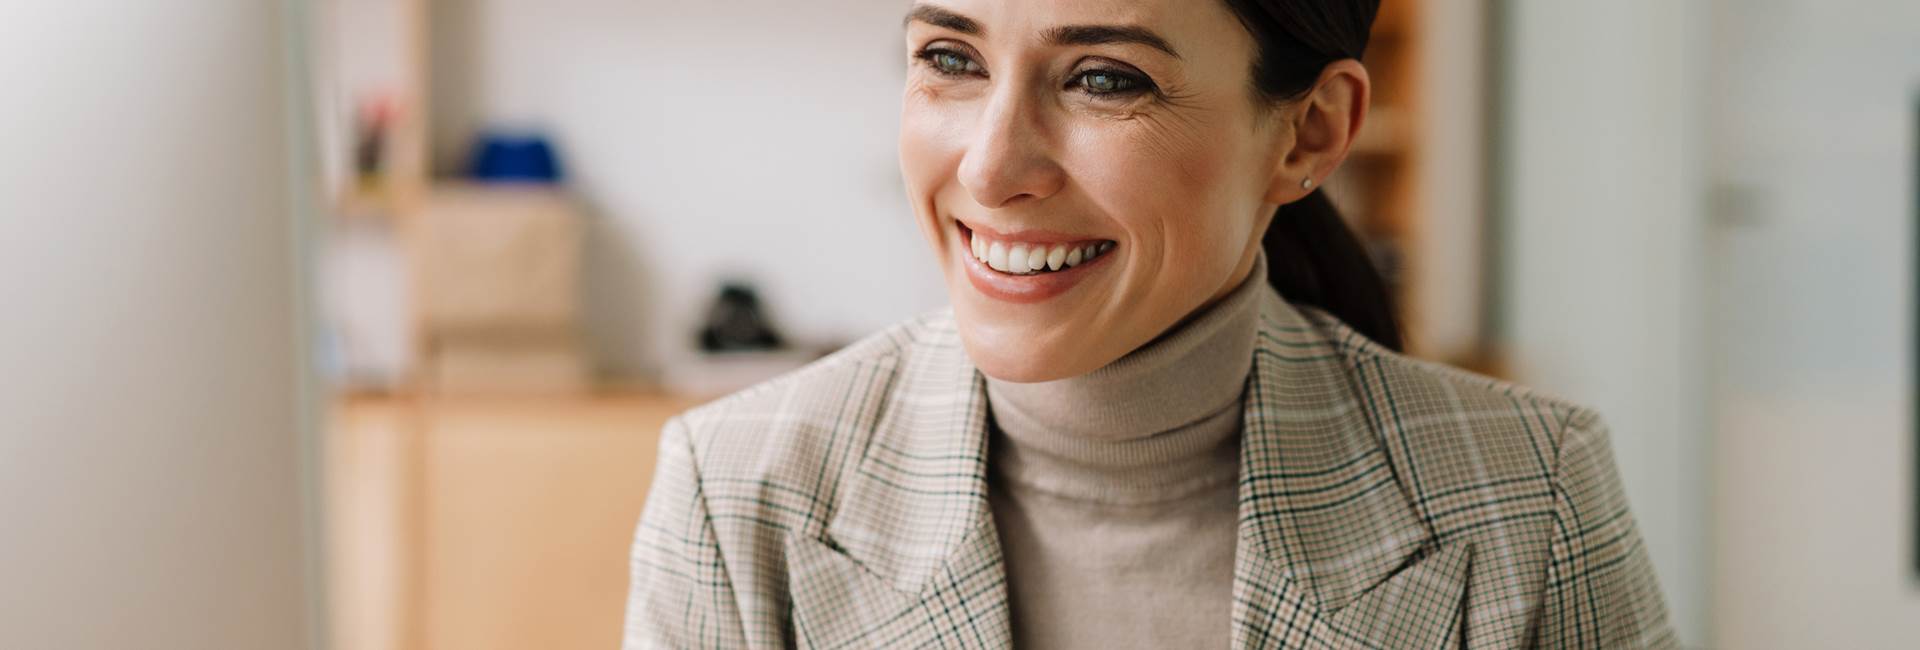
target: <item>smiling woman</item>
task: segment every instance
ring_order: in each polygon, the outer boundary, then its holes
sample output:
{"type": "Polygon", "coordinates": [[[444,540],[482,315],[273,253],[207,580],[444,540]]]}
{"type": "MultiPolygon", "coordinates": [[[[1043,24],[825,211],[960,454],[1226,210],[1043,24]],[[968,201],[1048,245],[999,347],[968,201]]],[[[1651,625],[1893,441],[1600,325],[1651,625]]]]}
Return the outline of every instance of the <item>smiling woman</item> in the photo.
{"type": "Polygon", "coordinates": [[[691,411],[666,425],[655,483],[635,539],[628,647],[1670,647],[1665,605],[1616,475],[1604,423],[1584,406],[1518,386],[1404,357],[1381,279],[1317,185],[1342,164],[1366,116],[1372,81],[1359,61],[1378,2],[1366,0],[1073,0],[944,0],[910,6],[899,154],[908,199],[947,284],[950,305],[874,335],[802,370],[691,411]]]}

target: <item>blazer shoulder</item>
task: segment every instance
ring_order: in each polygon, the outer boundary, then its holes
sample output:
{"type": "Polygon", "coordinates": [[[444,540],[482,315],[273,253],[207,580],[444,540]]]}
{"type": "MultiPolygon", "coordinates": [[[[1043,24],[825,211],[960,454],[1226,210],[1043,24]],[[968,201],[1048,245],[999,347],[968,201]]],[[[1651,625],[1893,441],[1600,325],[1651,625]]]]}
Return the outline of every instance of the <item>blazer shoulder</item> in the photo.
{"type": "Polygon", "coordinates": [[[1521,408],[1569,422],[1584,422],[1598,416],[1596,410],[1587,404],[1552,392],[1516,382],[1497,378],[1448,364],[1416,358],[1387,348],[1357,332],[1327,312],[1311,306],[1294,305],[1322,330],[1330,340],[1343,342],[1339,347],[1349,363],[1356,367],[1375,363],[1379,372],[1393,379],[1418,384],[1421,388],[1459,391],[1463,397],[1477,400],[1492,399],[1503,402],[1518,402],[1521,408]]]}
{"type": "Polygon", "coordinates": [[[1604,432],[1599,413],[1589,405],[1538,388],[1399,353],[1371,341],[1319,309],[1302,308],[1340,349],[1361,400],[1394,460],[1412,467],[1416,491],[1433,493],[1481,490],[1490,482],[1543,483],[1551,481],[1561,452],[1574,438],[1604,432]]]}
{"type": "Polygon", "coordinates": [[[703,483],[726,481],[766,484],[771,480],[788,484],[787,489],[818,490],[823,485],[790,485],[802,477],[820,476],[826,464],[839,464],[851,441],[862,444],[896,388],[895,377],[913,356],[929,346],[957,345],[950,309],[942,307],[896,323],[792,371],[693,408],[673,418],[685,431],[703,483]]]}

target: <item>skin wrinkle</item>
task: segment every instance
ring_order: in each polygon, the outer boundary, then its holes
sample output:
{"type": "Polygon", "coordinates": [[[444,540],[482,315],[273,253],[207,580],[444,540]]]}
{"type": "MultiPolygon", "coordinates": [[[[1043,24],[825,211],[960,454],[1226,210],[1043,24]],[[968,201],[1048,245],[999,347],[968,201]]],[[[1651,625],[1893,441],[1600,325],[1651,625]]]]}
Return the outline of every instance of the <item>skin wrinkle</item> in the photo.
{"type": "Polygon", "coordinates": [[[1320,97],[1365,88],[1364,72],[1328,74],[1298,102],[1248,101],[1256,44],[1225,4],[1173,0],[942,0],[916,5],[915,12],[950,25],[971,24],[972,35],[909,16],[905,35],[910,68],[902,99],[900,166],[924,236],[937,254],[967,354],[983,372],[1003,380],[1029,382],[1076,376],[1097,369],[1167,332],[1224,295],[1247,274],[1276,205],[1301,198],[1300,177],[1321,178],[1344,158],[1351,131],[1333,124],[1354,98],[1320,97]],[[1034,304],[1005,303],[980,293],[969,281],[956,220],[999,231],[1043,229],[1116,242],[1111,256],[1068,292],[1034,304]],[[1063,28],[1106,26],[1143,30],[1164,41],[1178,56],[1135,42],[1048,44],[1063,28]],[[1076,78],[1087,69],[1115,70],[1149,80],[1145,91],[1117,99],[1091,95],[1076,78]],[[931,46],[954,53],[944,75],[920,55],[931,46]],[[1327,83],[1329,77],[1358,83],[1327,83]]]}

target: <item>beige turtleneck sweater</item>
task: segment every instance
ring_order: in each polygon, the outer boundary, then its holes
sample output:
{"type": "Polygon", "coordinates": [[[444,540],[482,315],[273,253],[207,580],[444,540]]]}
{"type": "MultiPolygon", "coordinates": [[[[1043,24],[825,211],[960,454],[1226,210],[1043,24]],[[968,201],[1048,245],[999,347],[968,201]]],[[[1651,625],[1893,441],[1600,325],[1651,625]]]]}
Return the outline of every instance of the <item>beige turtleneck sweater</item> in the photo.
{"type": "Polygon", "coordinates": [[[1015,646],[1026,648],[1224,648],[1229,646],[1242,404],[1257,332],[1258,291],[1266,289],[1266,262],[1261,252],[1246,280],[1217,302],[1130,354],[1086,375],[1051,382],[1017,383],[986,378],[991,419],[989,499],[1005,557],[1015,646]]]}

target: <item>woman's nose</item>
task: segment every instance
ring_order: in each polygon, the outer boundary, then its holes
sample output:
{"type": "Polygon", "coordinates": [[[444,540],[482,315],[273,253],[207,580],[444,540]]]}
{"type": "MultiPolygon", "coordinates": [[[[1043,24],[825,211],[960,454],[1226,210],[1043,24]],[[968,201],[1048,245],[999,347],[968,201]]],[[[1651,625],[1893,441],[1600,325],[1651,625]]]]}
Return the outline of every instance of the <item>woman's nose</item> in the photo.
{"type": "Polygon", "coordinates": [[[958,180],[981,206],[997,209],[1021,199],[1041,199],[1054,195],[1064,184],[1065,174],[1051,154],[1046,126],[1035,102],[1016,90],[1008,89],[998,93],[986,104],[958,170],[958,180]]]}

